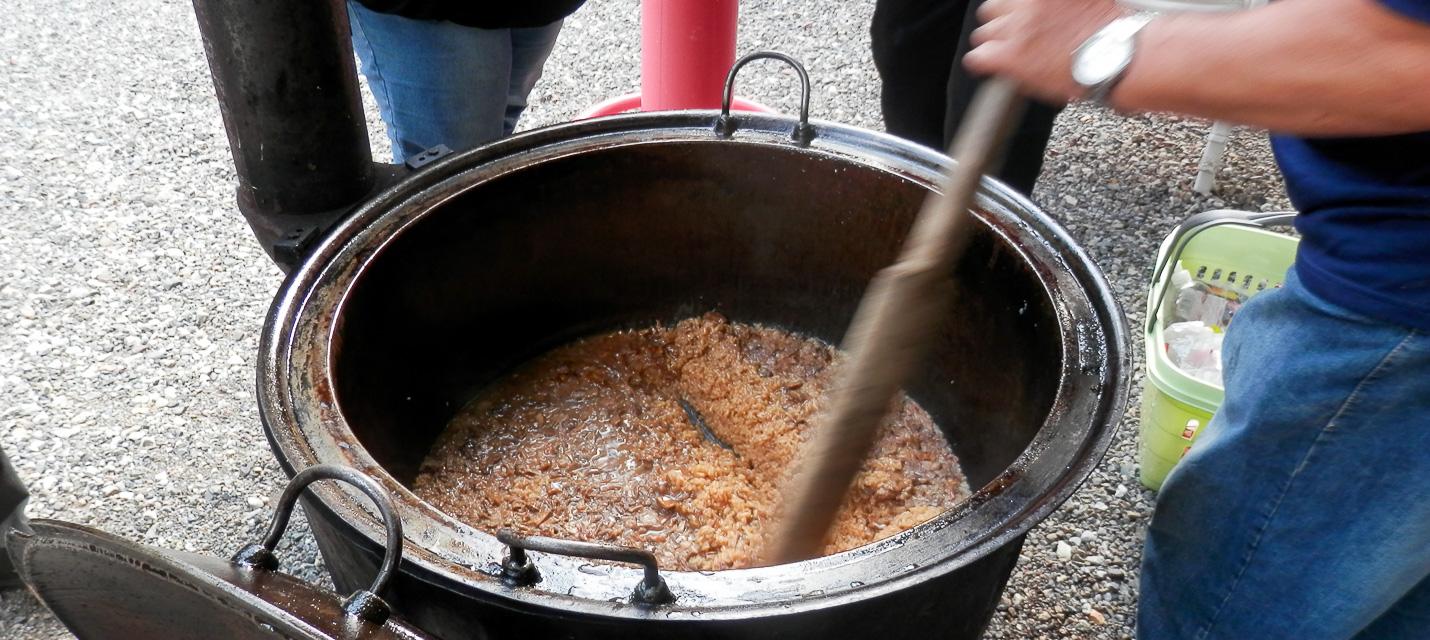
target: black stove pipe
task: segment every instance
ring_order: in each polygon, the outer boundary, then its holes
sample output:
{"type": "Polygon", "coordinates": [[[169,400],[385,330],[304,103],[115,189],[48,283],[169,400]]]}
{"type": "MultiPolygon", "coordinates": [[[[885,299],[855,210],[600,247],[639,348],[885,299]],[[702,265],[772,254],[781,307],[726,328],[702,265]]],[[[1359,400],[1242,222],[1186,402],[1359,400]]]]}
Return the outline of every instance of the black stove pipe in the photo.
{"type": "Polygon", "coordinates": [[[392,169],[374,166],[358,88],[346,6],[342,0],[193,0],[239,181],[237,204],[268,254],[286,271],[299,261],[307,245],[354,204],[368,196],[392,169]]]}

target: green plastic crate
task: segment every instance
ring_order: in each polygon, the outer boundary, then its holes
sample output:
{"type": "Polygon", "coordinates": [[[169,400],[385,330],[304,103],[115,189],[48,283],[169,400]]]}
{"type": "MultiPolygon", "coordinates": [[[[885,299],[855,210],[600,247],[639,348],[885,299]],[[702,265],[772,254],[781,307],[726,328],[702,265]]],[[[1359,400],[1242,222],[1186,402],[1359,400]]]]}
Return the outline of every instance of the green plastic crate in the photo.
{"type": "Polygon", "coordinates": [[[1147,377],[1142,400],[1139,452],[1141,482],[1148,488],[1158,490],[1169,472],[1190,448],[1223,400],[1223,388],[1192,377],[1171,363],[1164,346],[1162,313],[1171,307],[1169,285],[1178,261],[1196,280],[1223,287],[1236,283],[1239,289],[1257,291],[1280,286],[1294,260],[1298,239],[1267,230],[1263,227],[1289,223],[1296,214],[1287,212],[1261,213],[1219,210],[1193,215],[1165,239],[1160,248],[1149,293],[1144,332],[1147,377]]]}

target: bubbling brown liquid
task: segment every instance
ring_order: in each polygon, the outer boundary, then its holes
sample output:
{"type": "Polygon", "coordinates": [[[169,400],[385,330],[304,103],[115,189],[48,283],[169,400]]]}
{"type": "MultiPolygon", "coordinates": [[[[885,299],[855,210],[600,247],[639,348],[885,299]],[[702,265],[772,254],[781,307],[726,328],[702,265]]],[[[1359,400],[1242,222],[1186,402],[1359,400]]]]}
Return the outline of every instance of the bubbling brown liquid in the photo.
{"type": "MultiPolygon", "coordinates": [[[[418,496],[462,521],[490,532],[505,527],[523,534],[614,543],[651,550],[663,565],[674,569],[716,570],[754,566],[777,513],[781,486],[810,430],[840,352],[826,344],[772,328],[734,323],[714,313],[668,326],[617,332],[580,340],[537,357],[482,391],[456,415],[424,460],[413,487],[418,496]],[[704,438],[680,404],[691,405],[729,450],[704,438]]],[[[925,410],[901,395],[896,413],[882,426],[874,449],[855,481],[824,549],[829,554],[861,546],[920,524],[968,497],[969,489],[953,453],[925,410]]]]}

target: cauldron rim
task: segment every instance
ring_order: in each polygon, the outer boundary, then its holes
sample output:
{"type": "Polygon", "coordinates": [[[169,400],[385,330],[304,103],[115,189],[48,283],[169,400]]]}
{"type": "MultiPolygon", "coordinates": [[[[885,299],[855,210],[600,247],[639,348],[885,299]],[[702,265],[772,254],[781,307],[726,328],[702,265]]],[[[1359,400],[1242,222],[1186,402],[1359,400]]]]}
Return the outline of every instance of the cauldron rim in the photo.
{"type": "MultiPolygon", "coordinates": [[[[374,461],[343,421],[329,380],[317,380],[321,397],[294,400],[293,387],[316,382],[294,371],[294,355],[311,356],[295,337],[304,322],[321,321],[333,330],[350,286],[395,232],[366,247],[359,242],[377,223],[405,227],[438,207],[441,200],[529,163],[592,150],[638,144],[685,142],[761,145],[828,156],[869,169],[890,172],[930,189],[948,157],[891,136],[831,122],[813,121],[817,135],[807,148],[789,139],[796,120],[784,116],[739,115],[739,127],[730,139],[713,133],[718,111],[620,115],[538,129],[445,159],[375,197],[332,231],[283,284],[268,314],[260,348],[258,390],[260,413],[272,448],[287,474],[321,461],[346,463],[374,476],[393,493],[409,525],[407,559],[402,570],[430,582],[480,592],[486,598],[512,606],[547,608],[635,620],[657,615],[647,608],[539,590],[511,589],[472,562],[457,564],[458,549],[435,550],[432,525],[466,530],[461,537],[495,538],[455,521],[418,498],[374,461]],[[342,459],[323,458],[305,430],[346,437],[346,443],[326,452],[342,459]],[[486,173],[431,202],[414,205],[461,178],[486,173]],[[344,270],[337,259],[359,257],[344,270]],[[319,291],[338,282],[342,291],[319,291]],[[319,421],[314,413],[333,412],[319,421]]],[[[998,233],[1018,231],[1038,240],[1062,271],[1037,274],[1046,287],[1052,277],[1086,298],[1072,301],[1051,291],[1063,345],[1062,381],[1053,408],[1032,442],[1003,475],[978,490],[973,499],[908,532],[850,551],[791,565],[710,573],[664,571],[678,593],[712,580],[768,590],[778,574],[797,587],[793,594],[755,603],[734,597],[746,593],[722,584],[709,604],[682,602],[658,610],[659,616],[712,620],[792,613],[877,597],[964,566],[1017,539],[1063,503],[1091,473],[1110,444],[1126,402],[1130,363],[1124,319],[1103,276],[1067,234],[1030,202],[996,181],[985,180],[979,202],[980,217],[1012,225],[998,233]],[[1017,494],[1030,488],[1025,472],[1044,452],[1049,430],[1067,403],[1067,378],[1080,364],[1099,381],[1070,463],[1025,499],[1017,494]],[[999,525],[934,554],[933,562],[905,565],[878,578],[850,569],[886,551],[914,547],[997,500],[1023,501],[999,525]],[[844,581],[833,589],[804,589],[810,576],[822,572],[844,581]]],[[[334,487],[316,487],[307,505],[324,513],[370,553],[381,547],[381,527],[353,493],[334,487]]],[[[640,572],[613,567],[608,579],[634,586],[640,572]]]]}

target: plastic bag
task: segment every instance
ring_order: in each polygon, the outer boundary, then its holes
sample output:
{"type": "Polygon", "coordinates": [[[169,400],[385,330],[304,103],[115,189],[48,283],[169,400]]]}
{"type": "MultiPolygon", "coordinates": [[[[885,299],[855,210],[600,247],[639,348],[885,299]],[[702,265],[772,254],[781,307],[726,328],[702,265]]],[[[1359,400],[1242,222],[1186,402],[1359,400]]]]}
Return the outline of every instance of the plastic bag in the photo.
{"type": "Polygon", "coordinates": [[[1221,353],[1223,334],[1214,330],[1203,321],[1185,321],[1171,324],[1164,329],[1165,348],[1172,363],[1193,377],[1211,384],[1222,385],[1221,353]]]}
{"type": "Polygon", "coordinates": [[[1175,293],[1172,306],[1172,317],[1177,321],[1199,321],[1216,330],[1224,330],[1230,323],[1232,318],[1248,295],[1241,291],[1212,286],[1194,279],[1178,262],[1176,271],[1173,275],[1171,284],[1175,293]]]}

